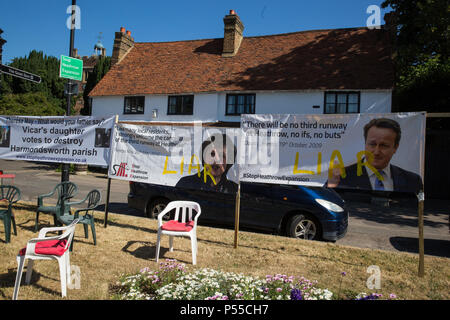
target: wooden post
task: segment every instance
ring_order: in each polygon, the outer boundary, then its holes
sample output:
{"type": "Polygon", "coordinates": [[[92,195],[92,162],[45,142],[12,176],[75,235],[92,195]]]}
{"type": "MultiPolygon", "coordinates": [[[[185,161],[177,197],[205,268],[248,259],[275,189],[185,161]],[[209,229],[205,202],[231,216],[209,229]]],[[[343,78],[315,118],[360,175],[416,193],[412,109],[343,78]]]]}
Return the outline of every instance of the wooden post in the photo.
{"type": "Polygon", "coordinates": [[[240,182],[239,180],[238,187],[238,188],[236,196],[235,215],[235,229],[234,244],[234,248],[237,249],[238,245],[238,239],[239,225],[240,207],[240,182]]]}
{"type": "Polygon", "coordinates": [[[418,216],[419,238],[419,263],[418,276],[420,277],[424,277],[424,229],[424,196],[424,192],[422,191],[421,190],[417,196],[418,198],[418,216]]]}
{"type": "MultiPolygon", "coordinates": [[[[108,215],[109,209],[110,189],[111,183],[111,178],[108,177],[107,188],[107,194],[105,206],[105,210],[104,225],[105,229],[107,226],[108,215]]],[[[118,115],[116,115],[115,118],[114,128],[115,128],[115,126],[118,122],[118,115]]],[[[114,129],[112,133],[111,136],[111,141],[112,141],[114,134],[115,130],[114,129]]],[[[111,147],[110,150],[110,158],[111,160],[112,149],[111,147]]],[[[107,169],[107,173],[109,176],[109,165],[107,169]]]]}

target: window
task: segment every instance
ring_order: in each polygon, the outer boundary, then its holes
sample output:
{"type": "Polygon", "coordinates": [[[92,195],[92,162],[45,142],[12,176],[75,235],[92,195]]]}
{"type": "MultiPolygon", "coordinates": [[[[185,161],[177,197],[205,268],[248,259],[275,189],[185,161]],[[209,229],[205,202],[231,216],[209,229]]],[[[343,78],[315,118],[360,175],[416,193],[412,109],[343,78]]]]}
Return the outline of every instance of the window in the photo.
{"type": "Polygon", "coordinates": [[[360,109],[360,92],[325,92],[325,104],[324,113],[328,114],[347,113],[359,113],[360,109]]]}
{"type": "Polygon", "coordinates": [[[130,97],[125,97],[124,100],[124,114],[144,114],[144,109],[145,97],[143,96],[134,96],[130,97]]]}
{"type": "Polygon", "coordinates": [[[167,114],[170,115],[192,115],[193,113],[193,108],[194,96],[192,95],[181,95],[179,96],[169,96],[168,103],[168,110],[167,114]]]}
{"type": "Polygon", "coordinates": [[[255,94],[227,94],[226,103],[226,115],[255,114],[255,94]]]}

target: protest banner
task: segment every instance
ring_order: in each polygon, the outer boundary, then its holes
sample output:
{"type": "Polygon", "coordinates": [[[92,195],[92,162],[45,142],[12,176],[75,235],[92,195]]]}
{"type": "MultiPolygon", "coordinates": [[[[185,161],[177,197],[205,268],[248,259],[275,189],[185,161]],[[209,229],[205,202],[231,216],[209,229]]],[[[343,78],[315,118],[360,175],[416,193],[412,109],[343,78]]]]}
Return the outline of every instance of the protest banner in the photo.
{"type": "Polygon", "coordinates": [[[241,141],[246,146],[238,159],[240,166],[240,181],[315,186],[329,185],[335,187],[373,190],[377,177],[384,185],[377,190],[411,192],[418,193],[423,187],[425,132],[425,113],[392,113],[386,114],[306,115],[241,115],[241,141]]]}
{"type": "Polygon", "coordinates": [[[45,162],[68,163],[97,165],[106,167],[109,163],[110,143],[114,121],[114,117],[109,118],[79,117],[37,117],[15,116],[0,116],[0,158],[12,160],[39,161],[45,162]]]}
{"type": "Polygon", "coordinates": [[[112,178],[123,180],[189,188],[196,188],[204,190],[231,193],[235,193],[237,189],[238,168],[235,164],[239,129],[233,128],[219,128],[207,127],[203,128],[201,124],[190,126],[159,126],[118,123],[115,128],[112,143],[112,149],[111,160],[108,175],[112,178]]]}

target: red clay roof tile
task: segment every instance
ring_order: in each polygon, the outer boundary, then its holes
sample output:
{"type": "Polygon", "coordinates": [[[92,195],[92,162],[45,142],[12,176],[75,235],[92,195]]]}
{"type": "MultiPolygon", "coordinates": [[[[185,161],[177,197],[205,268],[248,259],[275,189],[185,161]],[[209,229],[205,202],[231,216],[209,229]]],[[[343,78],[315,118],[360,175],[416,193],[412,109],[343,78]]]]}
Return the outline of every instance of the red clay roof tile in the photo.
{"type": "Polygon", "coordinates": [[[228,58],[221,57],[223,38],[186,41],[151,43],[136,43],[123,60],[112,68],[91,92],[90,96],[195,93],[206,92],[278,90],[375,89],[392,89],[394,81],[394,70],[388,33],[384,30],[370,30],[365,28],[342,29],[307,31],[276,35],[255,37],[245,37],[236,56],[228,58]]]}

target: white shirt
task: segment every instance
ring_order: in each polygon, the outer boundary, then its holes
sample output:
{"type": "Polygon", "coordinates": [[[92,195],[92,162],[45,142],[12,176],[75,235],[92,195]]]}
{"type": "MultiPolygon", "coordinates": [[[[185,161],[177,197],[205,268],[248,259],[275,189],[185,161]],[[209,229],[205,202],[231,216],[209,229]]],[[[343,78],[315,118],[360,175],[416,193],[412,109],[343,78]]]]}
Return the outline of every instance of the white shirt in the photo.
{"type": "MultiPolygon", "coordinates": [[[[384,186],[384,190],[387,191],[393,191],[393,180],[391,176],[390,165],[389,165],[385,168],[381,170],[383,171],[382,175],[384,179],[382,182],[384,186]]],[[[372,188],[372,190],[375,190],[376,177],[375,173],[371,170],[366,168],[367,171],[368,169],[369,178],[372,188]]],[[[380,173],[380,170],[377,171],[380,173]]]]}

